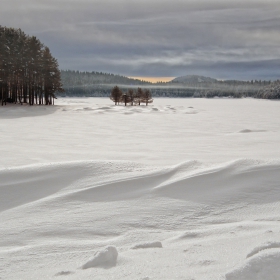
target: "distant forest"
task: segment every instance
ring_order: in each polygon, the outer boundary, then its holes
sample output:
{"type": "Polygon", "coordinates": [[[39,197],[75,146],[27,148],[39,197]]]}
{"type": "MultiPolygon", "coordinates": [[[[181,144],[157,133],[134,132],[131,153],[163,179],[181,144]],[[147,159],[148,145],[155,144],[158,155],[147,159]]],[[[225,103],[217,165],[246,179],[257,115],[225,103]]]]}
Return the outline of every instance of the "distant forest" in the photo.
{"type": "Polygon", "coordinates": [[[0,26],[0,100],[2,105],[9,103],[27,103],[31,105],[36,104],[42,105],[40,104],[53,105],[55,97],[55,92],[63,92],[60,74],[57,61],[51,54],[49,48],[44,45],[34,36],[31,37],[27,35],[20,29],[9,28],[0,26]]]}
{"type": "Polygon", "coordinates": [[[67,71],[63,70],[61,72],[61,76],[63,83],[64,87],[69,88],[67,87],[84,86],[92,85],[109,84],[113,84],[136,85],[147,85],[151,84],[151,83],[143,81],[136,79],[132,79],[124,76],[111,74],[107,73],[97,72],[85,72],[66,70],[67,71]]]}
{"type": "Polygon", "coordinates": [[[61,73],[62,82],[64,86],[65,92],[58,95],[62,96],[89,97],[110,97],[112,86],[117,85],[124,93],[133,88],[136,90],[139,86],[150,91],[153,97],[195,97],[200,98],[227,97],[240,98],[244,97],[265,98],[269,98],[273,99],[280,98],[278,93],[274,91],[279,81],[274,82],[262,80],[252,80],[248,81],[228,80],[223,81],[199,76],[188,76],[174,79],[173,81],[164,83],[162,82],[154,84],[148,82],[117,75],[99,72],[85,72],[66,70],[67,71],[62,70],[61,73]]]}

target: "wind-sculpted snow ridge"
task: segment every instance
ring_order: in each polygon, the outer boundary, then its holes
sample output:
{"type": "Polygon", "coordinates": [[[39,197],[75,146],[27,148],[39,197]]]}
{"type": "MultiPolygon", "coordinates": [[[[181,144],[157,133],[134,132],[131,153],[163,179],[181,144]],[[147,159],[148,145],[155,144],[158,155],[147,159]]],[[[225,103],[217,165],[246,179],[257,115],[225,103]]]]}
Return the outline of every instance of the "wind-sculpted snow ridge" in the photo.
{"type": "MultiPolygon", "coordinates": [[[[73,279],[142,279],[148,275],[150,279],[172,279],[176,273],[178,279],[217,279],[238,264],[236,260],[245,259],[246,253],[255,247],[254,254],[245,262],[254,265],[258,257],[262,255],[261,262],[277,272],[276,262],[278,254],[275,248],[267,250],[269,246],[257,248],[253,236],[265,243],[269,240],[279,240],[280,161],[240,159],[220,164],[207,164],[197,161],[188,161],[175,165],[160,167],[154,167],[127,161],[78,161],[43,164],[35,164],[26,166],[0,169],[0,258],[1,264],[0,277],[4,279],[47,279],[51,277],[73,279]],[[107,249],[109,245],[118,249],[116,254],[115,250],[107,249]],[[89,269],[77,269],[82,264],[89,269]],[[141,250],[130,250],[136,246],[141,250]],[[119,258],[108,259],[108,255],[119,258]],[[268,252],[276,253],[268,256],[268,252]]],[[[235,272],[227,275],[228,279],[241,279],[231,275],[242,275],[235,272]]],[[[254,269],[243,275],[254,274],[254,269]]]]}
{"type": "Polygon", "coordinates": [[[275,280],[279,279],[280,271],[280,250],[273,250],[267,252],[265,251],[258,254],[247,260],[244,264],[230,272],[226,274],[225,279],[228,280],[275,280]]]}
{"type": "Polygon", "coordinates": [[[280,260],[280,242],[268,242],[260,246],[255,247],[247,256],[247,260],[245,260],[243,264],[236,268],[232,271],[226,274],[226,280],[264,280],[262,279],[270,280],[274,280],[279,278],[280,272],[280,268],[279,264],[280,260]]]}
{"type": "Polygon", "coordinates": [[[203,168],[176,178],[174,181],[168,180],[156,186],[153,190],[157,195],[193,201],[199,203],[209,203],[213,202],[230,204],[242,201],[261,203],[276,201],[280,199],[280,188],[278,183],[280,166],[278,162],[273,163],[250,160],[238,160],[229,163],[203,168]]]}
{"type": "Polygon", "coordinates": [[[147,170],[143,165],[130,162],[106,161],[79,161],[75,162],[67,162],[44,164],[26,166],[7,169],[0,169],[0,212],[3,211],[52,196],[54,198],[59,195],[70,195],[80,190],[84,190],[89,187],[94,187],[100,184],[112,183],[112,178],[111,173],[115,174],[113,181],[117,181],[124,177],[129,178],[131,173],[134,177],[138,171],[147,170]]]}
{"type": "Polygon", "coordinates": [[[247,256],[247,258],[251,257],[255,255],[264,250],[271,249],[280,248],[280,242],[269,242],[265,244],[264,244],[253,249],[247,256]]]}
{"type": "Polygon", "coordinates": [[[280,200],[280,188],[278,183],[280,178],[280,164],[276,161],[237,160],[228,163],[211,166],[207,166],[195,161],[189,161],[175,166],[160,168],[153,168],[130,162],[114,161],[87,161],[36,165],[0,170],[0,203],[2,211],[49,197],[65,197],[70,200],[81,200],[90,202],[115,201],[139,198],[148,195],[154,197],[164,197],[198,203],[227,203],[231,204],[240,201],[245,202],[266,203],[280,200]]]}
{"type": "Polygon", "coordinates": [[[96,267],[109,268],[115,266],[117,262],[118,254],[116,247],[112,246],[107,246],[106,248],[102,250],[95,253],[93,257],[89,260],[80,268],[85,269],[96,267]]]}

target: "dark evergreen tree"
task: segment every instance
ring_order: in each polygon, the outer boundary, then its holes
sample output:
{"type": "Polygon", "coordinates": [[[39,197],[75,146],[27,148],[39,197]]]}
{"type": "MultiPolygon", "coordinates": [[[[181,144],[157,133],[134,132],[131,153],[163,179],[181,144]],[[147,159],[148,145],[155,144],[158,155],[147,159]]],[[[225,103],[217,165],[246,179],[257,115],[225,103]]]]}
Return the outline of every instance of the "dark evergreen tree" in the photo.
{"type": "Polygon", "coordinates": [[[124,103],[125,105],[126,107],[128,102],[129,102],[129,98],[128,93],[123,93],[121,97],[120,102],[124,103]]]}
{"type": "Polygon", "coordinates": [[[257,95],[258,98],[271,99],[280,99],[280,81],[278,80],[266,86],[259,91],[257,95]]]}
{"type": "Polygon", "coordinates": [[[115,86],[112,90],[111,92],[110,99],[115,102],[115,104],[116,106],[118,102],[118,105],[121,100],[122,94],[123,94],[121,90],[120,90],[118,86],[115,86]]]}
{"type": "Polygon", "coordinates": [[[8,102],[18,103],[28,103],[32,106],[36,101],[36,104],[53,104],[53,100],[55,98],[55,92],[63,92],[61,80],[57,60],[53,58],[48,48],[43,45],[36,37],[27,36],[22,30],[4,27],[0,27],[0,98],[2,105],[8,102]]]}
{"type": "Polygon", "coordinates": [[[152,95],[150,91],[150,90],[147,89],[143,91],[141,102],[145,103],[147,107],[148,104],[153,102],[152,95]]]}
{"type": "Polygon", "coordinates": [[[143,91],[142,89],[138,87],[138,88],[135,94],[134,102],[139,105],[141,104],[141,101],[143,97],[143,91]]]}
{"type": "Polygon", "coordinates": [[[127,93],[129,101],[131,104],[132,107],[134,103],[135,93],[132,89],[129,89],[127,93]]]}

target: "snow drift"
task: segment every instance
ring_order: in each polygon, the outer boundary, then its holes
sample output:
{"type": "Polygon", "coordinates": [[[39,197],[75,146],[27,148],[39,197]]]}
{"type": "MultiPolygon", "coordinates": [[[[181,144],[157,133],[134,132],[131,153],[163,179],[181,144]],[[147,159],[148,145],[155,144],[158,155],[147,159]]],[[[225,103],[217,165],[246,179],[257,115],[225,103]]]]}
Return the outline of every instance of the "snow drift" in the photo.
{"type": "MultiPolygon", "coordinates": [[[[170,167],[154,168],[131,162],[114,161],[108,162],[97,161],[61,163],[46,165],[34,165],[0,170],[0,198],[2,226],[0,230],[0,246],[9,247],[0,253],[13,256],[14,249],[20,252],[24,256],[27,251],[29,255],[38,254],[38,250],[46,256],[53,250],[61,253],[70,246],[72,252],[76,252],[76,258],[84,258],[81,253],[86,251],[89,259],[82,267],[83,269],[101,267],[107,268],[115,266],[118,254],[116,247],[138,249],[148,248],[152,250],[163,247],[161,242],[138,242],[135,246],[135,240],[145,240],[148,234],[155,240],[160,239],[165,240],[165,246],[160,252],[181,241],[187,248],[191,246],[188,242],[195,244],[208,240],[213,244],[230,233],[234,236],[242,234],[247,235],[250,231],[267,227],[261,221],[278,219],[279,214],[278,203],[280,199],[280,162],[274,161],[237,160],[223,164],[205,165],[196,161],[191,161],[170,167]],[[109,242],[115,245],[99,251],[91,258],[90,250],[104,245],[109,242]],[[259,220],[255,225],[244,223],[244,216],[248,220],[259,220]],[[31,248],[29,240],[33,240],[31,248]],[[204,229],[199,228],[204,224],[204,229]]],[[[261,279],[271,268],[278,275],[279,252],[271,255],[264,254],[250,259],[239,269],[227,274],[225,279],[261,279]]],[[[201,267],[215,265],[216,260],[206,259],[197,264],[201,267]]],[[[249,256],[269,247],[279,245],[279,243],[256,248],[249,256]]],[[[75,279],[75,275],[84,275],[71,272],[66,276],[75,279]]],[[[186,255],[193,254],[191,249],[186,249],[186,255]]],[[[54,266],[57,271],[65,268],[54,266]]],[[[64,270],[70,272],[72,267],[64,270]]],[[[53,271],[53,275],[58,275],[53,271]]]]}
{"type": "Polygon", "coordinates": [[[279,102],[246,99],[242,100],[165,99],[157,100],[156,105],[135,107],[112,106],[108,100],[86,99],[62,99],[60,105],[49,108],[36,106],[32,108],[8,106],[0,110],[1,149],[0,166],[0,278],[5,279],[95,279],[192,279],[213,280],[236,279],[268,279],[278,274],[280,227],[279,223],[280,195],[279,102]],[[131,250],[136,246],[141,250],[131,250]],[[82,265],[87,269],[77,269],[82,265]]]}
{"type": "Polygon", "coordinates": [[[228,163],[210,166],[203,166],[200,162],[192,161],[169,167],[161,168],[146,167],[132,162],[100,162],[96,161],[60,163],[45,165],[35,165],[17,168],[1,169],[0,174],[1,183],[0,192],[1,211],[39,201],[59,197],[64,197],[69,200],[79,200],[91,202],[105,202],[131,199],[143,197],[147,195],[155,197],[164,197],[198,203],[214,204],[221,204],[225,203],[232,204],[240,202],[264,204],[265,203],[276,202],[280,200],[280,162],[274,161],[237,160],[228,163]]]}
{"type": "Polygon", "coordinates": [[[116,247],[112,246],[107,246],[106,248],[102,250],[95,253],[93,258],[92,258],[85,263],[81,268],[84,269],[86,269],[94,267],[99,267],[108,268],[116,265],[118,254],[116,247]]]}
{"type": "Polygon", "coordinates": [[[280,250],[276,250],[278,251],[274,251],[262,252],[249,259],[240,267],[235,269],[231,272],[226,274],[226,280],[275,280],[279,279],[280,271],[280,250]]]}
{"type": "Polygon", "coordinates": [[[140,249],[155,248],[162,248],[162,243],[159,241],[156,241],[152,242],[147,242],[139,244],[136,244],[136,245],[131,248],[133,249],[140,249]]]}

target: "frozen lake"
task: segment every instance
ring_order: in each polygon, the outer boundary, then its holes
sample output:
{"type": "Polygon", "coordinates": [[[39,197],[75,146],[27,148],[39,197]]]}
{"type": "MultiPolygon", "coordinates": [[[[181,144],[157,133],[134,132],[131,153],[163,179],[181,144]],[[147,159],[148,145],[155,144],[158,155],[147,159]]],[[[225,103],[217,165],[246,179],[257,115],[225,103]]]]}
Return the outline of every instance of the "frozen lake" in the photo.
{"type": "Polygon", "coordinates": [[[155,99],[154,104],[149,106],[134,107],[114,106],[112,101],[107,98],[89,98],[65,99],[57,100],[57,107],[4,107],[0,109],[1,149],[0,166],[4,167],[46,162],[55,162],[79,160],[129,160],[154,165],[166,165],[175,164],[189,160],[198,160],[204,162],[224,162],[241,158],[260,159],[280,159],[280,102],[276,101],[249,99],[155,99]]]}
{"type": "Polygon", "coordinates": [[[150,280],[174,279],[237,280],[278,279],[280,272],[280,224],[279,219],[280,203],[280,101],[248,99],[155,99],[153,104],[148,106],[116,106],[107,98],[60,98],[54,106],[5,106],[0,108],[0,222],[0,279],[129,279],[150,280]]]}

